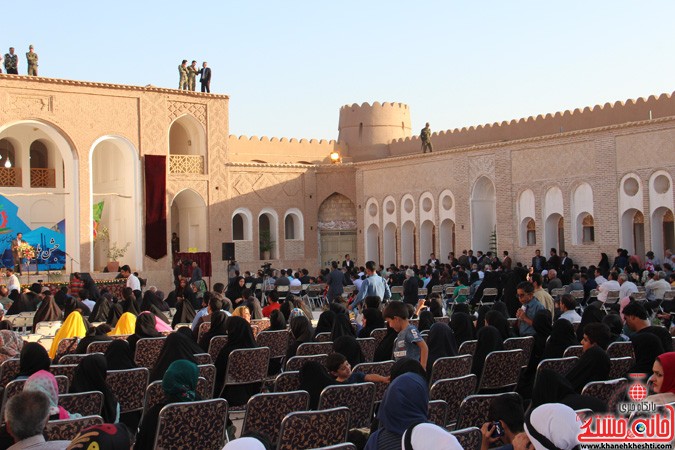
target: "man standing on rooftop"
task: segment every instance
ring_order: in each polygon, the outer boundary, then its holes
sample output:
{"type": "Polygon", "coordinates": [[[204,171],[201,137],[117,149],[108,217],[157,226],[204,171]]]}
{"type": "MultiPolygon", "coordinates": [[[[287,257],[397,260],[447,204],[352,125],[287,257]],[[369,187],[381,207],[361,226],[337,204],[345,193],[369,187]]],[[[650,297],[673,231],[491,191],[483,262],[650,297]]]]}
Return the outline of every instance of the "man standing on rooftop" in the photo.
{"type": "Polygon", "coordinates": [[[420,136],[422,143],[422,147],[423,153],[426,153],[427,149],[431,152],[432,152],[432,144],[430,139],[431,137],[430,123],[426,123],[425,127],[421,130],[420,136]]]}

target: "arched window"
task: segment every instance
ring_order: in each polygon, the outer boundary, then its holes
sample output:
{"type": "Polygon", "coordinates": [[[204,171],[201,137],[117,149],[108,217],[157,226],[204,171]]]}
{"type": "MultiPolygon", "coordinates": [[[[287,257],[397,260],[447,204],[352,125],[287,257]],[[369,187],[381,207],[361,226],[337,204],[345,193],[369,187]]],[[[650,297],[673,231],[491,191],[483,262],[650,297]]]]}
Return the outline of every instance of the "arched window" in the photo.
{"type": "Polygon", "coordinates": [[[243,218],[241,214],[236,214],[232,220],[232,226],[233,240],[244,240],[244,222],[243,218]]]}
{"type": "Polygon", "coordinates": [[[593,217],[588,213],[582,220],[582,243],[590,243],[594,242],[594,221],[593,217]]]}
{"type": "Polygon", "coordinates": [[[8,139],[0,139],[0,187],[21,187],[21,178],[20,176],[21,172],[17,165],[18,162],[16,158],[14,146],[12,144],[8,139]]]}
{"type": "Polygon", "coordinates": [[[527,246],[535,246],[536,244],[536,225],[535,220],[531,219],[527,222],[526,229],[526,242],[527,246]]]}
{"type": "Polygon", "coordinates": [[[248,241],[252,240],[252,216],[250,211],[245,208],[238,208],[233,212],[232,219],[232,240],[237,241],[248,241]]]}
{"type": "Polygon", "coordinates": [[[284,223],[285,227],[285,239],[287,240],[291,240],[296,239],[295,234],[295,228],[294,217],[292,214],[288,214],[285,219],[284,223]]]}

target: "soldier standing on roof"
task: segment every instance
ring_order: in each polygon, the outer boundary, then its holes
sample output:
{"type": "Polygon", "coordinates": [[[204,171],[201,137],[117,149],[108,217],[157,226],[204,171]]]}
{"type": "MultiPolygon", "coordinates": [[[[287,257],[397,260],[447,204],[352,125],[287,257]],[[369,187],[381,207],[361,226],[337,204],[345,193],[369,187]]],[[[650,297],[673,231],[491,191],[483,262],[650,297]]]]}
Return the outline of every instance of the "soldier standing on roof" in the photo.
{"type": "Polygon", "coordinates": [[[426,125],[421,131],[420,136],[422,143],[422,147],[423,153],[426,153],[427,149],[431,152],[432,152],[432,144],[430,139],[431,137],[431,132],[429,123],[426,123],[426,125]]]}

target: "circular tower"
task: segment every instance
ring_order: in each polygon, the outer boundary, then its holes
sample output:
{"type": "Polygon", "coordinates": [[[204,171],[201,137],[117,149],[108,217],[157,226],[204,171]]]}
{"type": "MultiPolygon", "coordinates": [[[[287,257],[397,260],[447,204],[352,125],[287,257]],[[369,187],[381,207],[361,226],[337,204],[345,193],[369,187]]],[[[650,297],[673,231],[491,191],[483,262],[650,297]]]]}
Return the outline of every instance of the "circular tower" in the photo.
{"type": "Polygon", "coordinates": [[[388,144],[396,139],[411,137],[411,123],[408,105],[400,103],[382,103],[376,102],[371,105],[367,103],[346,105],[340,109],[338,142],[347,144],[347,154],[355,161],[383,158],[389,156],[388,144]]]}

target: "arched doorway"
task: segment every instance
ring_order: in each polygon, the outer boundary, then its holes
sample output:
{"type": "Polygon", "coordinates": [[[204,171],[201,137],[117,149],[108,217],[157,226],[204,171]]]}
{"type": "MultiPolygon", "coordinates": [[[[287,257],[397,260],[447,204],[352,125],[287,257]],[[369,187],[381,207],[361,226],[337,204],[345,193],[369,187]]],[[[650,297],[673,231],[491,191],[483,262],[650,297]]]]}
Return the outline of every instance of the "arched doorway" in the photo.
{"type": "Polygon", "coordinates": [[[455,252],[455,225],[453,221],[449,219],[446,219],[441,222],[440,227],[440,231],[439,235],[440,239],[440,255],[437,255],[440,261],[445,261],[448,256],[450,252],[455,252]]]}
{"type": "Polygon", "coordinates": [[[41,120],[25,120],[6,124],[0,127],[0,209],[7,220],[0,238],[0,252],[4,265],[13,265],[9,242],[21,231],[25,240],[39,250],[37,260],[40,270],[45,270],[48,263],[50,269],[80,271],[81,267],[81,252],[79,188],[79,172],[77,155],[72,144],[66,135],[55,126],[41,120]],[[31,167],[31,146],[40,148],[35,160],[41,167],[41,177],[28,196],[25,190],[31,187],[32,172],[31,167]]]}
{"type": "Polygon", "coordinates": [[[190,189],[185,189],[177,194],[174,198],[171,204],[171,233],[177,233],[180,240],[180,252],[193,251],[197,251],[201,252],[208,251],[208,228],[206,203],[198,193],[190,189]]]}
{"type": "Polygon", "coordinates": [[[188,115],[183,115],[174,121],[169,128],[169,169],[170,173],[184,173],[201,174],[206,173],[206,134],[204,128],[200,122],[192,116],[188,115]]]}
{"type": "Polygon", "coordinates": [[[368,261],[372,260],[378,264],[380,264],[379,245],[379,230],[378,225],[372,224],[367,228],[366,239],[366,255],[365,259],[368,261]]]}
{"type": "Polygon", "coordinates": [[[563,218],[560,214],[556,213],[550,215],[545,222],[545,228],[544,232],[545,236],[545,250],[542,254],[547,255],[551,248],[556,248],[559,255],[564,249],[564,222],[563,218]]]}
{"type": "Polygon", "coordinates": [[[279,253],[278,248],[279,243],[278,226],[278,217],[275,211],[266,207],[261,212],[258,218],[259,251],[261,260],[272,259],[279,259],[279,253]]]}
{"type": "Polygon", "coordinates": [[[407,265],[412,265],[416,263],[415,250],[415,224],[411,221],[406,221],[403,225],[401,231],[401,263],[407,265]]]}
{"type": "Polygon", "coordinates": [[[318,214],[319,248],[320,263],[322,267],[328,267],[332,261],[341,261],[345,254],[350,254],[351,259],[358,264],[366,263],[360,260],[357,255],[356,236],[357,223],[356,218],[356,208],[353,202],[345,196],[336,192],[331,195],[321,203],[318,214]]]}
{"type": "Polygon", "coordinates": [[[395,223],[390,222],[384,227],[383,238],[383,242],[384,258],[382,262],[385,266],[389,266],[391,264],[397,264],[397,254],[396,247],[397,231],[395,223]]]}
{"type": "Polygon", "coordinates": [[[426,220],[421,224],[420,229],[420,256],[419,258],[421,263],[426,263],[427,259],[429,259],[431,253],[433,253],[435,248],[435,226],[432,221],[426,220]]]}
{"type": "Polygon", "coordinates": [[[102,270],[111,261],[118,261],[120,265],[128,264],[135,269],[142,269],[142,255],[140,215],[141,208],[139,190],[139,162],[138,155],[133,145],[123,138],[111,136],[106,136],[96,141],[91,151],[90,167],[91,181],[91,209],[94,220],[99,219],[93,238],[93,254],[91,270],[102,270]],[[114,256],[115,249],[124,249],[123,256],[114,256]]]}
{"type": "Polygon", "coordinates": [[[472,247],[475,251],[479,250],[486,252],[490,250],[490,246],[491,238],[496,231],[496,196],[494,184],[489,178],[482,176],[474,183],[471,195],[471,213],[472,247]]]}
{"type": "Polygon", "coordinates": [[[658,257],[663,257],[665,249],[675,250],[675,236],[674,219],[672,210],[665,207],[658,207],[653,213],[651,223],[652,249],[658,257]]]}

